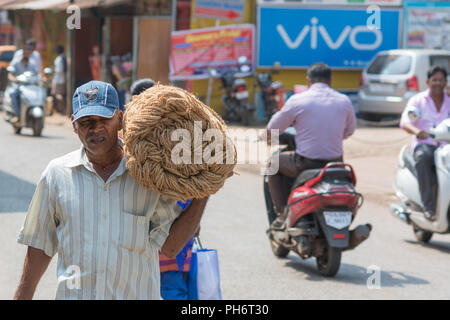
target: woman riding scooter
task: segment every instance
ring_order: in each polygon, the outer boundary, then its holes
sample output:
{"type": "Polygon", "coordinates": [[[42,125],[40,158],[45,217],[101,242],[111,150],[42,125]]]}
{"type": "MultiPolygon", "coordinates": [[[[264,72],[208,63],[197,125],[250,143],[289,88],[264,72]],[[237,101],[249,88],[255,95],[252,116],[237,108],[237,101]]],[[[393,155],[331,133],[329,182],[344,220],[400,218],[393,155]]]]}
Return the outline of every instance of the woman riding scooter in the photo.
{"type": "Polygon", "coordinates": [[[443,68],[439,66],[434,66],[427,72],[427,84],[429,88],[425,91],[417,94],[410,99],[402,115],[400,123],[400,127],[409,133],[414,135],[412,147],[413,151],[413,156],[416,163],[415,167],[419,184],[420,195],[424,209],[424,214],[425,218],[431,221],[436,220],[437,184],[437,179],[435,166],[434,153],[438,147],[447,142],[436,142],[430,137],[429,130],[440,123],[444,120],[450,117],[450,99],[445,91],[447,83],[447,71],[443,68]]]}

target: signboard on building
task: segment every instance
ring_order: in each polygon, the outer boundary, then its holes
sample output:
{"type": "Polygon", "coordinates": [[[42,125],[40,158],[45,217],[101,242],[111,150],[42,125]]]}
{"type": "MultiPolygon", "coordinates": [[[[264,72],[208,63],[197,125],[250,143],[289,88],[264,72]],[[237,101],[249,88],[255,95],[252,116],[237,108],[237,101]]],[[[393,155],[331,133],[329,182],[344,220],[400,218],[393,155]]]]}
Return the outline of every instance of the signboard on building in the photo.
{"type": "Polygon", "coordinates": [[[351,69],[359,69],[364,68],[377,52],[382,50],[395,49],[399,47],[399,35],[400,11],[396,9],[380,9],[379,14],[379,29],[370,24],[372,15],[364,9],[352,8],[346,9],[342,8],[330,9],[305,7],[281,6],[267,6],[258,7],[258,38],[257,43],[258,53],[257,60],[258,67],[271,67],[278,61],[282,68],[305,68],[315,62],[323,62],[334,68],[351,69]]]}
{"type": "Polygon", "coordinates": [[[436,49],[441,49],[450,50],[450,3],[446,2],[436,2],[432,3],[428,2],[425,3],[405,3],[404,10],[404,34],[403,43],[405,48],[436,49]]]}
{"type": "MultiPolygon", "coordinates": [[[[219,75],[227,71],[239,71],[238,57],[247,57],[245,64],[250,67],[250,71],[246,75],[253,73],[254,47],[254,26],[250,24],[244,24],[242,25],[231,25],[212,28],[196,29],[172,32],[171,41],[170,70],[170,80],[202,79],[210,77],[210,73],[211,69],[215,69],[219,75]]],[[[238,76],[245,76],[238,72],[238,76]]]]}
{"type": "Polygon", "coordinates": [[[245,4],[246,0],[197,0],[195,4],[194,13],[196,17],[205,17],[215,19],[237,21],[243,21],[244,15],[245,4]]]}
{"type": "Polygon", "coordinates": [[[336,4],[341,5],[363,5],[367,6],[368,5],[389,6],[401,6],[402,4],[402,0],[303,0],[303,3],[314,4],[332,5],[336,4]]]}

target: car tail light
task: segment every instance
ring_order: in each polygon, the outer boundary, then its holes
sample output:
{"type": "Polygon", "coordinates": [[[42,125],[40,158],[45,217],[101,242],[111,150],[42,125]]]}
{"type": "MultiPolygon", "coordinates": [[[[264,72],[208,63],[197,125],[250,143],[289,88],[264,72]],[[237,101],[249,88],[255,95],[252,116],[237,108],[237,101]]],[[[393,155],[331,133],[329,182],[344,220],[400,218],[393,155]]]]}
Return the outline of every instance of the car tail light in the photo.
{"type": "Polygon", "coordinates": [[[240,92],[247,90],[246,89],[246,87],[244,86],[239,86],[238,88],[237,86],[237,91],[240,92]]]}
{"type": "Polygon", "coordinates": [[[363,86],[364,84],[364,77],[361,73],[360,80],[360,86],[363,86]]]}
{"type": "Polygon", "coordinates": [[[406,86],[408,90],[411,90],[417,92],[419,91],[418,85],[418,81],[416,76],[412,76],[406,80],[406,86]]]}
{"type": "Polygon", "coordinates": [[[333,234],[333,238],[336,239],[344,239],[346,238],[346,234],[333,234]]]}

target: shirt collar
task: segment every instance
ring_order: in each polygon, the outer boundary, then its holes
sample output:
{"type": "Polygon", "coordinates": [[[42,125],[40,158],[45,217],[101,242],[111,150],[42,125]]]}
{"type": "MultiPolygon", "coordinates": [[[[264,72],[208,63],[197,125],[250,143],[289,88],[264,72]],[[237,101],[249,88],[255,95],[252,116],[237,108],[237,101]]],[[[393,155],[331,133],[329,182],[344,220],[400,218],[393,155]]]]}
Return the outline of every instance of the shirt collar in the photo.
{"type": "Polygon", "coordinates": [[[81,165],[85,165],[88,164],[88,160],[83,146],[81,146],[78,150],[74,151],[67,159],[64,164],[65,167],[69,168],[73,168],[81,165]]]}
{"type": "Polygon", "coordinates": [[[329,85],[325,83],[318,82],[313,84],[312,84],[310,88],[311,89],[320,89],[329,88],[329,85]]]}
{"type": "MultiPolygon", "coordinates": [[[[444,89],[444,97],[442,106],[441,108],[441,112],[449,102],[450,97],[447,93],[446,89],[444,89]]],[[[428,88],[425,92],[425,98],[432,101],[432,99],[430,95],[430,89],[428,88]]],[[[433,105],[434,107],[434,103],[433,101],[433,105]]]]}
{"type": "MultiPolygon", "coordinates": [[[[446,87],[444,90],[444,101],[445,101],[450,98],[450,97],[447,93],[446,87]]],[[[426,89],[425,93],[425,97],[432,99],[431,98],[430,93],[430,89],[428,89],[430,88],[426,89]]]]}
{"type": "MultiPolygon", "coordinates": [[[[83,166],[89,170],[94,172],[95,171],[92,166],[87,157],[84,146],[81,146],[78,150],[74,151],[69,158],[65,161],[64,166],[68,168],[74,168],[79,166],[83,166]]],[[[116,170],[116,174],[114,175],[120,175],[124,173],[127,169],[126,165],[125,156],[123,156],[119,165],[117,169],[116,170]]]]}

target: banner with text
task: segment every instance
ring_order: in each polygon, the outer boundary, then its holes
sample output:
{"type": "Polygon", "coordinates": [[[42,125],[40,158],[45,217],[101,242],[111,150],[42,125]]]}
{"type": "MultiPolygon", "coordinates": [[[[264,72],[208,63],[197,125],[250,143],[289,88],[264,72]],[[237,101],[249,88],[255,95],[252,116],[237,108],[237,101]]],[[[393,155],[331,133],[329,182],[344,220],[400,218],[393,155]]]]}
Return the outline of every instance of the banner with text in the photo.
{"type": "Polygon", "coordinates": [[[428,2],[426,3],[405,3],[404,10],[404,38],[403,42],[405,48],[434,49],[439,49],[450,50],[450,3],[442,2],[428,2]]]}
{"type": "Polygon", "coordinates": [[[219,75],[229,71],[238,72],[237,76],[246,76],[253,73],[254,47],[254,26],[249,24],[242,25],[233,25],[211,28],[189,30],[172,32],[171,43],[170,68],[170,80],[177,80],[202,79],[210,77],[211,70],[214,69],[219,75]],[[238,62],[239,57],[246,57],[245,65],[250,66],[250,71],[243,74],[239,72],[241,66],[238,62]]]}
{"type": "Polygon", "coordinates": [[[346,9],[340,8],[330,9],[306,7],[285,7],[272,5],[258,7],[258,58],[258,67],[271,67],[278,63],[281,68],[305,68],[315,62],[321,61],[334,68],[363,69],[378,51],[399,48],[399,37],[400,11],[395,9],[381,9],[377,12],[369,13],[364,9],[346,9]],[[370,24],[377,20],[379,22],[378,26],[370,24]]]}

